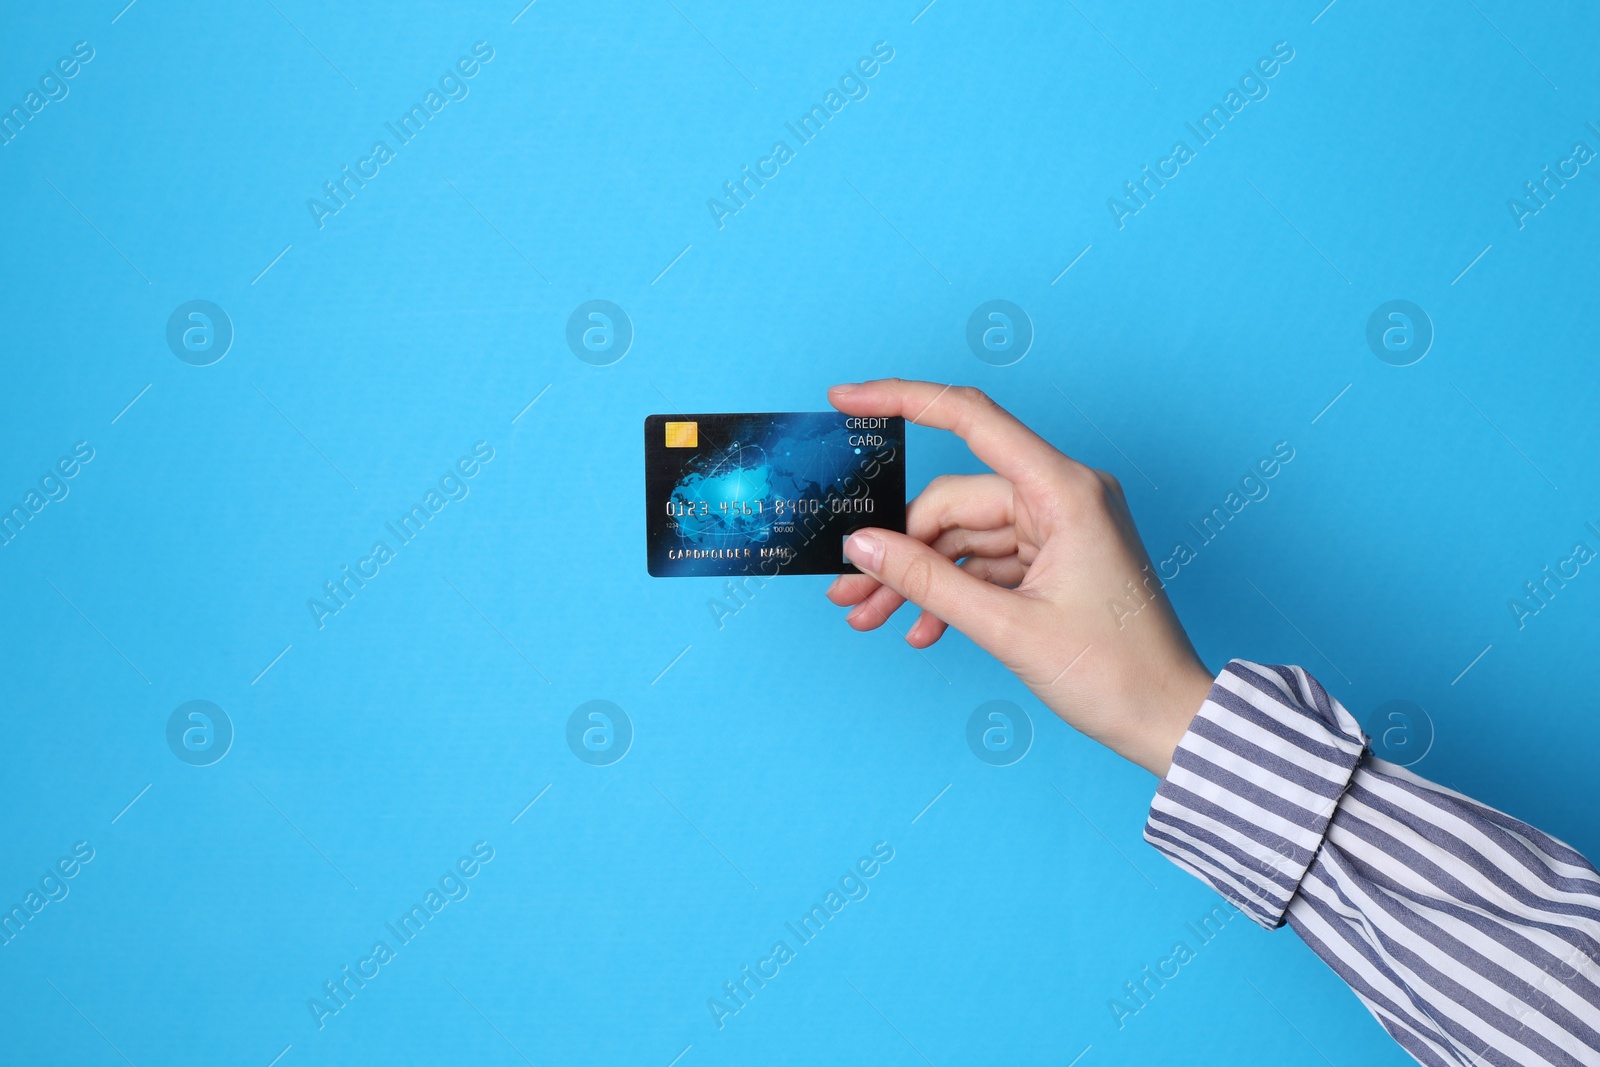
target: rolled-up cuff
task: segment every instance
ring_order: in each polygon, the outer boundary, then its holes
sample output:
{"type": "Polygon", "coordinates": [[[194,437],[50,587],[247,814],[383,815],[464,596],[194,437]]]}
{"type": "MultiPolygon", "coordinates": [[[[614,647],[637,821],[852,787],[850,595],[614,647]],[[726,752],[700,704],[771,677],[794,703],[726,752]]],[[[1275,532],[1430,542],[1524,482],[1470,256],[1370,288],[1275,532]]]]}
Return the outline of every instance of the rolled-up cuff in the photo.
{"type": "Polygon", "coordinates": [[[1367,742],[1355,718],[1300,667],[1257,664],[1235,659],[1225,667],[1174,753],[1172,764],[1153,801],[1144,838],[1180,867],[1206,881],[1263,928],[1282,926],[1285,912],[1318,850],[1367,742]]]}

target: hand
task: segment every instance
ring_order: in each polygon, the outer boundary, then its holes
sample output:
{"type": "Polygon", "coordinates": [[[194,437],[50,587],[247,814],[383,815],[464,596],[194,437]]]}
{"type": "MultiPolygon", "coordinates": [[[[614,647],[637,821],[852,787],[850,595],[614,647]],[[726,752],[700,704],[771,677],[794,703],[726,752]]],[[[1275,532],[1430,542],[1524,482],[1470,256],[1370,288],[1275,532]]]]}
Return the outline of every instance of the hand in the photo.
{"type": "Polygon", "coordinates": [[[846,621],[857,630],[874,630],[907,600],[923,609],[905,639],[916,648],[929,647],[952,625],[997,658],[1068,724],[1163,778],[1177,744],[1208,693],[1213,676],[1201,663],[1160,587],[1117,481],[1062,454],[975,388],[888,379],[830,388],[829,400],[839,411],[858,416],[904,416],[909,422],[954,431],[995,474],[937,477],[907,508],[907,535],[878,529],[858,531],[846,541],[846,556],[865,574],[840,576],[826,593],[835,604],[852,607],[846,621]]]}

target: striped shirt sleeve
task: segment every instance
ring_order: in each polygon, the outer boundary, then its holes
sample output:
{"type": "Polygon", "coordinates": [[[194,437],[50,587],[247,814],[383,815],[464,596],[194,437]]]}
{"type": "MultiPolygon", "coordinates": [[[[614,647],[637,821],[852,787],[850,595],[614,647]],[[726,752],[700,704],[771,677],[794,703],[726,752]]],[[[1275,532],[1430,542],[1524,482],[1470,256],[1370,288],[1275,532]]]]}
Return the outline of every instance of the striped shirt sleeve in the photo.
{"type": "Polygon", "coordinates": [[[1531,826],[1371,755],[1358,722],[1303,669],[1233,660],[1219,676],[1178,748],[1150,809],[1144,837],[1175,863],[1204,880],[1260,925],[1272,929],[1287,923],[1348,984],[1392,1037],[1423,1065],[1600,1066],[1600,873],[1575,850],[1531,826]]]}

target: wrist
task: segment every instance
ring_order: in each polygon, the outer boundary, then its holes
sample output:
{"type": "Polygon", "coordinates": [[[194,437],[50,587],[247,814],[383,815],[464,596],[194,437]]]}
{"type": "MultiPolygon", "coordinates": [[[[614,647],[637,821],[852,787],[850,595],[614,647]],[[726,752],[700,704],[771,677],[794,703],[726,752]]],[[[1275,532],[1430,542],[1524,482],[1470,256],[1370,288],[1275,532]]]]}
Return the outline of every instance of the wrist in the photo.
{"type": "Polygon", "coordinates": [[[1175,671],[1163,681],[1149,706],[1147,726],[1143,732],[1137,751],[1123,754],[1163,780],[1166,776],[1176,750],[1207,697],[1214,683],[1214,675],[1197,659],[1175,671]]]}

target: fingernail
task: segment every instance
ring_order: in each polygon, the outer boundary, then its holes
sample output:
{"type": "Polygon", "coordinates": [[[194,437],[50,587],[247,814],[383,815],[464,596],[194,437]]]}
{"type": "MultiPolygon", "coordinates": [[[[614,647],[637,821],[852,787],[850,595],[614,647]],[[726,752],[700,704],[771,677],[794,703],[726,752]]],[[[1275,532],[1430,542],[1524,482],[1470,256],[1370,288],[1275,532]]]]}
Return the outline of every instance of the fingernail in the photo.
{"type": "Polygon", "coordinates": [[[845,543],[845,555],[850,561],[863,570],[873,573],[877,572],[882,561],[885,547],[881,540],[868,534],[858,532],[851,535],[845,543]]]}
{"type": "Polygon", "coordinates": [[[830,387],[830,393],[843,394],[849,393],[857,389],[860,383],[845,383],[830,387]]]}
{"type": "Polygon", "coordinates": [[[832,581],[825,591],[825,595],[830,597],[839,586],[843,576],[841,575],[832,581]]]}

